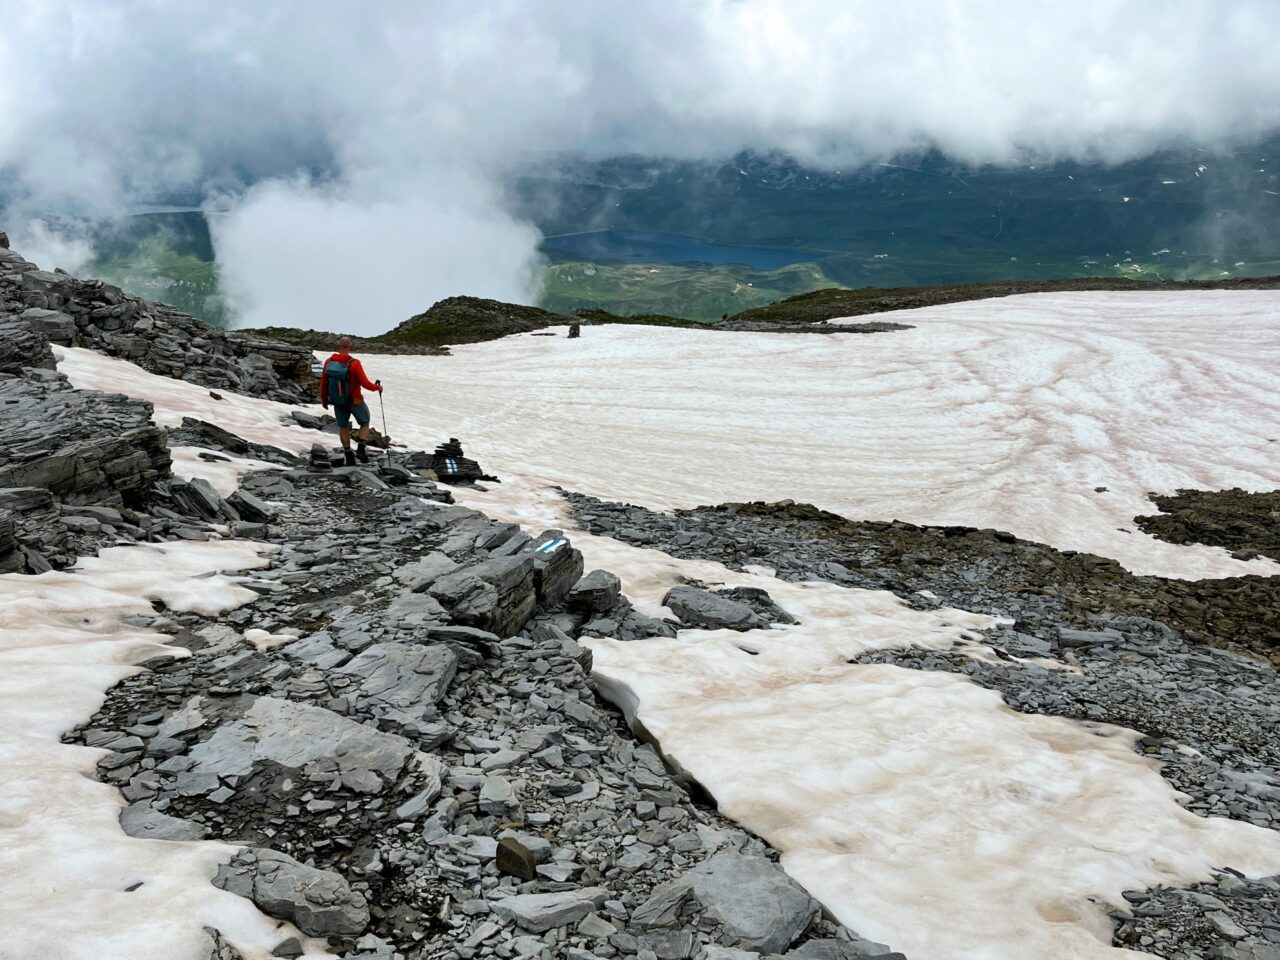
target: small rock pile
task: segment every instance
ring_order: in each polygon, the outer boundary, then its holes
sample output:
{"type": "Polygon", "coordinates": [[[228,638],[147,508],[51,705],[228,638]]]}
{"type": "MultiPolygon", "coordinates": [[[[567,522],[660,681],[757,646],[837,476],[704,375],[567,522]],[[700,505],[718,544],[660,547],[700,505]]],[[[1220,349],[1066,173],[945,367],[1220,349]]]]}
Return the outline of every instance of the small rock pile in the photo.
{"type": "Polygon", "coordinates": [[[1111,913],[1118,926],[1114,940],[1117,945],[1150,953],[1172,960],[1280,960],[1280,876],[1251,880],[1225,870],[1212,882],[1181,889],[1160,887],[1149,891],[1125,893],[1129,908],[1111,913]]]}
{"type": "Polygon", "coordinates": [[[406,463],[413,470],[431,470],[442,483],[470,483],[478,481],[496,481],[497,478],[486,475],[476,461],[465,456],[458,438],[450,438],[447,442],[439,444],[431,455],[419,452],[410,455],[406,463]]]}

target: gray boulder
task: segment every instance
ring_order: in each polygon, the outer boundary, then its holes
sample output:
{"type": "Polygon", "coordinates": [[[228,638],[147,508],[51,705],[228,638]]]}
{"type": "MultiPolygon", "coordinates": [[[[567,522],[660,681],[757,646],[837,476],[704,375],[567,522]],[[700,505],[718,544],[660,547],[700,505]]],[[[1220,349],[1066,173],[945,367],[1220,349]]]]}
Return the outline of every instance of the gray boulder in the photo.
{"type": "Polygon", "coordinates": [[[212,881],[215,886],[251,899],[264,912],[270,916],[293,922],[305,935],[319,937],[360,935],[368,925],[370,918],[367,900],[336,873],[307,866],[282,853],[262,848],[250,848],[237,855],[230,863],[221,866],[212,881]]]}
{"type": "Polygon", "coordinates": [[[777,865],[768,860],[725,850],[713,856],[679,878],[656,886],[649,899],[634,911],[631,921],[633,927],[642,930],[674,929],[685,924],[690,916],[700,913],[720,923],[723,928],[722,939],[726,945],[764,953],[781,953],[806,929],[818,913],[819,905],[777,865]]]}
{"type": "Polygon", "coordinates": [[[743,603],[750,607],[762,618],[770,623],[783,624],[794,624],[798,622],[790,613],[773,601],[769,593],[764,589],[749,587],[736,587],[714,591],[718,596],[743,603]]]}
{"type": "Polygon", "coordinates": [[[173,498],[186,514],[214,522],[240,520],[239,514],[220,497],[208,481],[202,478],[196,478],[189,480],[174,478],[169,484],[173,498]]]}
{"type": "Polygon", "coordinates": [[[299,426],[307,429],[322,430],[326,425],[326,420],[304,411],[292,410],[290,413],[291,420],[299,426]]]}
{"type": "Polygon", "coordinates": [[[510,637],[519,631],[533,614],[537,601],[534,582],[534,562],[527,553],[521,556],[490,559],[439,578],[427,588],[427,594],[440,602],[456,623],[489,631],[502,638],[510,637]]]}
{"type": "Polygon", "coordinates": [[[74,319],[62,312],[38,308],[29,308],[20,315],[21,319],[37,330],[43,333],[50,343],[66,346],[73,346],[77,329],[74,319]]]}
{"type": "Polygon", "coordinates": [[[565,598],[566,606],[572,609],[595,613],[604,613],[616,607],[621,599],[621,583],[616,575],[606,570],[598,569],[592,571],[578,581],[569,591],[565,598]]]}
{"type": "Polygon", "coordinates": [[[686,627],[705,629],[727,629],[742,631],[769,627],[769,622],[746,603],[726,597],[705,589],[682,585],[670,589],[663,599],[663,604],[672,610],[686,627]]]}
{"type": "Polygon", "coordinates": [[[256,523],[269,523],[274,521],[277,516],[276,510],[251,493],[243,490],[237,490],[227,498],[227,502],[239,515],[244,520],[256,523]]]}
{"type": "Polygon", "coordinates": [[[534,566],[534,580],[538,601],[546,606],[556,606],[582,577],[584,562],[581,552],[572,546],[561,530],[549,530],[528,544],[524,555],[532,558],[534,566]]]}
{"type": "Polygon", "coordinates": [[[56,365],[48,339],[42,330],[18,316],[0,317],[0,372],[19,375],[24,367],[55,369],[56,365]]]}

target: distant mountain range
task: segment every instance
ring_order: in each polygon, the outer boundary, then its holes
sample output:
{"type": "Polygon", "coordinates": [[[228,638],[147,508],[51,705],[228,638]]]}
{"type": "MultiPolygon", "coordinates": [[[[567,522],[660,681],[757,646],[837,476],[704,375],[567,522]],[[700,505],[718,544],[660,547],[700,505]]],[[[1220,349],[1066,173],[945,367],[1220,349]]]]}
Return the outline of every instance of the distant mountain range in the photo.
{"type": "MultiPolygon", "coordinates": [[[[782,155],[743,154],[723,163],[624,158],[590,162],[572,159],[526,171],[511,183],[509,203],[542,230],[548,263],[542,306],[558,311],[596,307],[623,315],[658,313],[709,321],[805,291],[827,288],[1117,276],[1158,279],[1202,279],[1280,274],[1280,143],[1280,138],[1216,154],[1192,147],[1114,166],[1070,162],[1003,167],[962,165],[934,153],[849,171],[812,169],[782,155]]],[[[218,323],[228,320],[218,289],[207,225],[199,212],[145,212],[99,236],[94,273],[218,323]]]]}

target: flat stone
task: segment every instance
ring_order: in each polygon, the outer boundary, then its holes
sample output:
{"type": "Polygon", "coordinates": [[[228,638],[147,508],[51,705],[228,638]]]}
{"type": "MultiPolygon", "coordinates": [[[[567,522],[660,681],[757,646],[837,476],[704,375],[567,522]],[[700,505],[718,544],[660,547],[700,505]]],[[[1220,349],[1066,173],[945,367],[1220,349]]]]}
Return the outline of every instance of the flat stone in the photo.
{"type": "Polygon", "coordinates": [[[663,600],[663,604],[672,610],[686,627],[705,629],[727,629],[742,631],[768,627],[769,623],[746,603],[724,597],[710,591],[690,586],[677,586],[668,591],[663,600]]]}
{"type": "Polygon", "coordinates": [[[818,904],[771,860],[723,850],[675,880],[658,885],[648,900],[634,911],[630,924],[637,929],[676,929],[695,907],[722,924],[725,944],[765,953],[781,953],[806,929],[818,912],[818,904]]]}
{"type": "Polygon", "coordinates": [[[394,709],[420,713],[426,708],[432,708],[445,694],[457,671],[457,657],[447,646],[440,644],[380,643],[369,647],[345,664],[337,668],[337,672],[358,677],[360,681],[353,692],[394,709]]]}
{"type": "Polygon", "coordinates": [[[520,927],[534,933],[540,933],[556,927],[577,922],[593,911],[593,902],[589,899],[582,899],[580,890],[550,893],[519,895],[492,902],[492,908],[495,914],[506,922],[513,922],[520,927]]]}
{"type": "Polygon", "coordinates": [[[594,939],[600,939],[608,937],[617,932],[617,928],[611,923],[593,912],[586,915],[578,924],[577,931],[584,936],[594,939]]]}
{"type": "Polygon", "coordinates": [[[1248,932],[1226,913],[1218,911],[1208,913],[1207,917],[1216,932],[1231,940],[1240,940],[1248,936],[1248,932]]]}
{"type": "Polygon", "coordinates": [[[440,551],[431,551],[418,559],[393,570],[392,575],[395,580],[406,585],[412,591],[424,590],[437,579],[458,569],[458,563],[440,551]]]}
{"type": "Polygon", "coordinates": [[[439,624],[448,619],[448,614],[443,605],[434,597],[426,594],[405,593],[392,602],[385,615],[387,625],[393,628],[411,628],[439,624]]]}
{"type": "Polygon", "coordinates": [[[125,833],[136,838],[180,841],[204,839],[208,833],[207,827],[190,821],[174,817],[154,809],[146,802],[141,801],[130,804],[121,811],[120,820],[121,826],[125,833]]]}

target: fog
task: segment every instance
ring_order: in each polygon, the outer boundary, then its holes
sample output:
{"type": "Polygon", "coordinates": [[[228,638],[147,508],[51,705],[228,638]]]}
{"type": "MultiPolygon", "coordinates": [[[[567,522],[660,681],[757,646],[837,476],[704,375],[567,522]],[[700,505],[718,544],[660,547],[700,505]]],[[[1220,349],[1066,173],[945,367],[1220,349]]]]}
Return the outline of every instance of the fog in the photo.
{"type": "Polygon", "coordinates": [[[13,4],[0,37],[0,202],[14,244],[47,266],[78,267],[89,255],[84,240],[48,229],[65,216],[108,219],[141,202],[187,198],[210,205],[217,254],[232,301],[246,325],[289,324],[364,332],[380,331],[441,297],[464,292],[528,301],[537,296],[537,230],[513,215],[501,198],[513,170],[532,162],[634,153],[655,157],[716,159],[744,149],[785,151],[810,164],[847,166],[934,146],[964,161],[1014,162],[1029,157],[1119,161],[1183,143],[1222,144],[1251,140],[1280,128],[1280,7],[1269,0],[1222,5],[1186,0],[1141,8],[1100,1],[1031,6],[1014,2],[819,2],[754,0],[586,5],[544,0],[380,5],[125,0],[104,4],[27,0],[13,4]]]}

